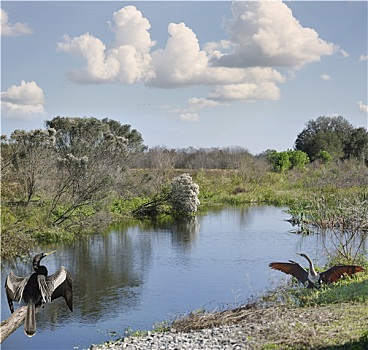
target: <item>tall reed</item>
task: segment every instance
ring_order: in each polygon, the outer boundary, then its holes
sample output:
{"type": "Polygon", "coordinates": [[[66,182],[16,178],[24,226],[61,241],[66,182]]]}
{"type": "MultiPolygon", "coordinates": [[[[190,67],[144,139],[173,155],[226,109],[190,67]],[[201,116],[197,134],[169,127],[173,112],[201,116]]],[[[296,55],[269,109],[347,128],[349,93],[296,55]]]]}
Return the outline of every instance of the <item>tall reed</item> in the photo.
{"type": "Polygon", "coordinates": [[[316,232],[324,234],[327,238],[326,251],[330,245],[335,250],[329,255],[338,255],[346,260],[355,261],[358,255],[366,253],[365,249],[365,245],[368,235],[368,195],[364,192],[356,196],[345,197],[335,194],[327,196],[312,196],[307,202],[291,205],[289,212],[292,216],[291,221],[300,227],[299,233],[305,233],[316,232]]]}

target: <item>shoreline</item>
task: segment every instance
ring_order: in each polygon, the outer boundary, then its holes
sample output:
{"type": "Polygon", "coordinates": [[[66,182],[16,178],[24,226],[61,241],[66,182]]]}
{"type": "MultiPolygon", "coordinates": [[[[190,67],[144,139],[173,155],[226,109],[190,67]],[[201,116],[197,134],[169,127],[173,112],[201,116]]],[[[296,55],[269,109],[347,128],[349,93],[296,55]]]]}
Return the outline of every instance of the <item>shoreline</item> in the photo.
{"type": "Polygon", "coordinates": [[[163,349],[234,349],[238,350],[271,349],[347,349],[364,350],[368,349],[368,304],[364,302],[350,302],[319,306],[299,307],[291,307],[280,304],[263,307],[258,305],[247,304],[236,309],[200,315],[191,315],[179,321],[175,321],[169,331],[152,331],[140,336],[132,335],[113,341],[91,346],[89,350],[124,349],[134,350],[163,349]]]}

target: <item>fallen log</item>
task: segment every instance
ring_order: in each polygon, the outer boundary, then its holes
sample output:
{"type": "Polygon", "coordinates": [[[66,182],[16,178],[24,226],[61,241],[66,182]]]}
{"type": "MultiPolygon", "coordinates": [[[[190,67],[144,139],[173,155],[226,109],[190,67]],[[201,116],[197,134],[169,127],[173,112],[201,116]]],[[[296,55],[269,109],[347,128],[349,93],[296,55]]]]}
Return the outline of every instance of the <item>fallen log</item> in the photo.
{"type": "MultiPolygon", "coordinates": [[[[3,321],[1,321],[0,326],[0,344],[10,335],[20,327],[24,322],[26,315],[27,306],[22,306],[17,309],[11,314],[9,318],[3,321]]],[[[41,307],[42,306],[40,306],[36,308],[36,313],[38,312],[41,307]]]]}

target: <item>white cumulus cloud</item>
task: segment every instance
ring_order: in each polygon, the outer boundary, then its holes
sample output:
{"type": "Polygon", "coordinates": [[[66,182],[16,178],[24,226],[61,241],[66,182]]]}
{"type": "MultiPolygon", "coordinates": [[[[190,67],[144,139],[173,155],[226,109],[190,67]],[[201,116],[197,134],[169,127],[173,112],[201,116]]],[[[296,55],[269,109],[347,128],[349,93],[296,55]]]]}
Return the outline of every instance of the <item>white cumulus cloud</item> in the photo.
{"type": "Polygon", "coordinates": [[[190,110],[200,110],[206,108],[210,108],[219,106],[221,103],[217,101],[205,99],[206,98],[197,98],[195,97],[188,100],[188,105],[190,110]]]}
{"type": "Polygon", "coordinates": [[[65,34],[63,43],[58,43],[58,49],[72,54],[78,57],[81,57],[85,59],[87,63],[86,68],[81,70],[71,70],[68,74],[69,78],[73,81],[81,83],[87,83],[113,81],[119,72],[119,63],[117,59],[111,55],[106,55],[106,46],[101,40],[87,33],[78,37],[72,38],[65,34]]]}
{"type": "Polygon", "coordinates": [[[338,52],[340,52],[341,58],[346,58],[350,57],[350,54],[344,50],[339,48],[337,47],[339,46],[335,46],[338,52]]]}
{"type": "Polygon", "coordinates": [[[280,1],[234,1],[232,7],[233,19],[229,20],[227,24],[227,31],[230,41],[233,46],[233,52],[224,54],[213,59],[214,64],[232,67],[267,66],[275,67],[279,66],[299,68],[308,63],[319,61],[323,55],[331,55],[339,50],[338,46],[327,42],[321,39],[316,31],[310,28],[303,27],[296,18],[294,18],[290,8],[280,1]]]}
{"type": "Polygon", "coordinates": [[[135,6],[126,6],[113,14],[113,18],[114,22],[109,22],[109,26],[112,32],[115,33],[115,40],[114,47],[118,48],[126,45],[134,47],[139,52],[144,53],[148,53],[151,47],[157,43],[151,40],[150,35],[148,31],[151,27],[149,21],[143,17],[141,12],[137,10],[135,6]]]}
{"type": "Polygon", "coordinates": [[[363,103],[362,101],[358,101],[358,106],[360,111],[366,113],[368,113],[368,105],[363,103]]]}
{"type": "Polygon", "coordinates": [[[155,69],[155,78],[151,79],[150,84],[162,87],[169,87],[175,85],[195,84],[200,82],[200,78],[203,76],[208,64],[208,60],[205,51],[200,51],[198,40],[194,32],[183,23],[176,24],[170,23],[168,27],[168,32],[170,36],[164,49],[159,49],[152,53],[152,64],[155,69]]]}
{"type": "Polygon", "coordinates": [[[9,22],[9,16],[7,12],[3,9],[1,9],[1,36],[17,36],[30,34],[34,31],[29,27],[27,23],[22,23],[18,22],[13,24],[9,22]]]}
{"type": "Polygon", "coordinates": [[[208,98],[221,101],[240,100],[254,101],[257,100],[277,100],[280,96],[280,89],[274,83],[268,82],[264,82],[259,84],[251,83],[237,84],[233,84],[221,86],[216,86],[208,96],[208,98]]]}
{"type": "Polygon", "coordinates": [[[88,83],[119,82],[130,84],[136,83],[151,76],[153,73],[150,67],[150,62],[151,58],[149,54],[150,48],[156,44],[151,40],[149,32],[150,24],[134,6],[127,6],[118,11],[113,14],[113,22],[109,22],[109,27],[115,35],[114,46],[109,48],[99,39],[88,33],[82,35],[74,38],[65,35],[62,42],[57,45],[58,50],[70,53],[85,60],[87,64],[85,68],[81,70],[72,70],[67,74],[71,80],[78,83],[88,83]]]}
{"type": "Polygon", "coordinates": [[[3,116],[7,118],[12,118],[22,120],[45,114],[44,106],[45,100],[43,90],[34,81],[28,82],[22,81],[20,85],[13,85],[7,90],[1,93],[1,108],[3,116]]]}
{"type": "MultiPolygon", "coordinates": [[[[182,121],[194,121],[198,119],[197,111],[226,104],[235,100],[249,101],[262,100],[278,100],[281,96],[280,86],[286,79],[279,71],[280,67],[285,67],[294,72],[309,63],[319,61],[322,56],[339,53],[345,58],[348,54],[336,45],[322,40],[314,29],[303,27],[293,15],[291,9],[280,0],[274,1],[236,1],[232,3],[232,18],[226,22],[225,30],[228,37],[224,40],[206,43],[201,47],[195,32],[184,23],[169,23],[167,43],[163,48],[154,50],[156,42],[151,39],[149,31],[151,27],[150,23],[135,6],[126,6],[113,14],[109,27],[114,36],[110,47],[94,36],[88,33],[72,38],[66,35],[58,45],[59,50],[75,55],[87,62],[83,69],[69,71],[68,75],[71,80],[78,83],[94,83],[117,82],[128,84],[141,83],[158,88],[174,88],[195,85],[200,85],[209,87],[207,96],[188,99],[187,106],[167,109],[179,116],[182,121]]],[[[326,73],[320,77],[325,80],[330,79],[326,73]]]]}
{"type": "Polygon", "coordinates": [[[172,22],[168,27],[169,36],[165,48],[154,51],[151,55],[152,59],[151,63],[155,73],[147,82],[148,84],[156,87],[165,88],[177,87],[189,85],[207,85],[209,86],[242,83],[247,79],[250,74],[249,68],[218,67],[210,65],[208,51],[200,49],[199,43],[195,33],[183,23],[176,24],[172,22]]]}

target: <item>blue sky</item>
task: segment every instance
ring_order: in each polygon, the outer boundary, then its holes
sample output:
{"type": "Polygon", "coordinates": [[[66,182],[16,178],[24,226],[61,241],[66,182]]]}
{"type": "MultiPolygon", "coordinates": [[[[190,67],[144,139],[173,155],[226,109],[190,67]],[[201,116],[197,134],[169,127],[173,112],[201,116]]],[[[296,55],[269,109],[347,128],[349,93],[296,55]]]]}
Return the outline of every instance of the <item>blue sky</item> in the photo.
{"type": "Polygon", "coordinates": [[[367,127],[367,1],[336,2],[302,1],[287,2],[171,1],[99,1],[43,1],[35,2],[2,1],[1,62],[1,83],[2,99],[1,132],[8,135],[16,129],[30,130],[44,127],[44,121],[57,116],[111,118],[138,130],[149,147],[164,146],[169,148],[242,146],[255,155],[268,149],[285,150],[293,147],[297,134],[302,131],[307,121],[322,115],[341,115],[356,127],[367,127]]]}

